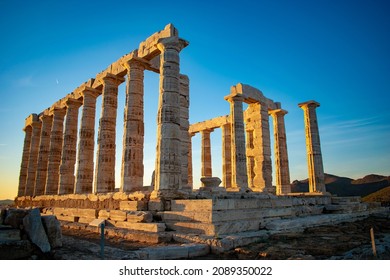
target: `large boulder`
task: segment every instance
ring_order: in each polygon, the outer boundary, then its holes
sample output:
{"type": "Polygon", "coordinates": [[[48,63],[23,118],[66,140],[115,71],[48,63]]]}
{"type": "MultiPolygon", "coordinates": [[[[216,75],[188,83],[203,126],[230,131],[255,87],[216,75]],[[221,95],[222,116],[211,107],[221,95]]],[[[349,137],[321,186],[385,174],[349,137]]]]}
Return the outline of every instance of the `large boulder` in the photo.
{"type": "Polygon", "coordinates": [[[53,248],[62,247],[62,234],[60,222],[57,220],[56,216],[52,215],[45,215],[41,217],[44,229],[45,229],[50,245],[53,248]]]}
{"type": "Polygon", "coordinates": [[[23,221],[24,229],[26,232],[28,236],[31,241],[32,242],[39,247],[42,252],[45,253],[50,252],[51,248],[49,241],[42,223],[41,218],[40,212],[38,208],[37,208],[30,210],[29,214],[24,217],[23,221]]]}
{"type": "Polygon", "coordinates": [[[4,224],[6,225],[10,225],[14,228],[20,229],[23,224],[23,220],[25,216],[29,213],[30,210],[22,209],[9,209],[6,211],[6,215],[4,220],[4,224]]]}

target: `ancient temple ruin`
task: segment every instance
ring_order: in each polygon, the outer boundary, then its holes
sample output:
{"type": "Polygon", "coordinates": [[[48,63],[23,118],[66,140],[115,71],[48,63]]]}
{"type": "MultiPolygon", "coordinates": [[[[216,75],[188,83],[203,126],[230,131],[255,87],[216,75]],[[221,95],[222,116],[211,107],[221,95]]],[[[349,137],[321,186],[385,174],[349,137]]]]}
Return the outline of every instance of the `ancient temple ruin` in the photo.
{"type": "MultiPolygon", "coordinates": [[[[287,113],[279,103],[265,97],[259,89],[240,83],[231,87],[230,94],[223,98],[230,103],[230,111],[228,115],[189,125],[189,78],[180,72],[180,53],[189,43],[180,37],[176,28],[171,23],[162,30],[154,34],[141,43],[137,49],[123,56],[104,70],[40,113],[28,116],[24,126],[25,136],[16,203],[20,206],[40,206],[48,213],[53,213],[64,222],[77,223],[79,228],[89,228],[88,224],[96,219],[103,219],[112,227],[158,234],[168,229],[178,232],[212,235],[256,231],[267,226],[271,228],[294,217],[303,217],[323,214],[326,208],[330,211],[340,211],[356,201],[335,199],[326,193],[316,109],[320,105],[315,100],[298,104],[304,110],[304,117],[310,189],[308,193],[291,193],[289,165],[284,117],[287,113]],[[143,186],[144,170],[144,74],[146,70],[158,73],[160,81],[157,120],[157,145],[153,189],[143,186]],[[222,128],[223,166],[222,178],[213,177],[211,161],[210,134],[217,128],[222,128]],[[197,132],[201,134],[202,167],[201,172],[203,186],[199,189],[193,189],[192,138],[197,132]],[[126,99],[123,124],[124,128],[123,136],[116,133],[117,112],[118,86],[126,82],[126,99]],[[122,149],[120,186],[115,186],[115,149],[122,149]],[[270,128],[272,120],[274,135],[274,164],[276,188],[272,182],[271,141],[270,128]],[[100,97],[102,101],[97,142],[95,147],[95,119],[97,115],[96,100],[100,97]],[[115,137],[123,137],[123,147],[115,147],[115,137]],[[248,104],[247,110],[243,110],[243,102],[248,104]],[[82,122],[78,123],[80,113],[82,122]]],[[[360,214],[367,210],[367,206],[359,203],[354,206],[360,214]]]]}

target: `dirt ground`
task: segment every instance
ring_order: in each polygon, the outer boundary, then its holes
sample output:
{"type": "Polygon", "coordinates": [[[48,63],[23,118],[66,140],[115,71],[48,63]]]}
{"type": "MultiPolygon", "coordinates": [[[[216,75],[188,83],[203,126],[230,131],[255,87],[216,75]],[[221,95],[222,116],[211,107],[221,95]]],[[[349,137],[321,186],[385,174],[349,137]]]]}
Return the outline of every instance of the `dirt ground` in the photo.
{"type": "MultiPolygon", "coordinates": [[[[390,260],[390,218],[377,216],[360,221],[343,223],[333,226],[323,226],[307,229],[302,233],[286,233],[273,235],[265,242],[253,244],[235,249],[218,255],[211,254],[197,259],[264,259],[275,260],[298,259],[384,259],[390,260]],[[371,243],[370,232],[371,227],[374,231],[377,257],[374,256],[371,243]]],[[[101,259],[100,252],[100,235],[96,233],[86,233],[86,232],[64,229],[63,232],[63,247],[55,250],[53,254],[46,258],[63,259],[101,259]]],[[[109,238],[105,240],[105,259],[130,259],[134,257],[134,250],[151,246],[163,246],[167,244],[149,244],[132,242],[121,239],[109,238]]]]}

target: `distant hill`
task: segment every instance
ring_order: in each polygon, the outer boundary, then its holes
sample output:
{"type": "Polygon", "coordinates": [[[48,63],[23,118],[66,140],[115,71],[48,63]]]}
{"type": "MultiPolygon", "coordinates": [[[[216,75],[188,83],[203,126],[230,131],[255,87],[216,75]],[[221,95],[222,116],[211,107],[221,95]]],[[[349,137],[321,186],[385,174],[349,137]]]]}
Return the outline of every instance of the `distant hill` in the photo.
{"type": "Polygon", "coordinates": [[[390,206],[390,186],[389,186],[366,196],[361,199],[365,202],[381,202],[383,206],[390,206]]]}
{"type": "MultiPolygon", "coordinates": [[[[385,176],[373,174],[368,175],[362,178],[354,180],[350,178],[344,177],[340,177],[335,175],[329,174],[325,174],[325,182],[327,191],[333,194],[340,196],[361,196],[363,197],[387,187],[390,186],[390,176],[385,176]]],[[[303,180],[297,180],[292,183],[292,192],[307,192],[309,188],[308,183],[308,179],[303,180]]]]}
{"type": "Polygon", "coordinates": [[[9,199],[5,199],[7,200],[0,200],[0,206],[13,205],[14,203],[14,201],[9,199]]]}

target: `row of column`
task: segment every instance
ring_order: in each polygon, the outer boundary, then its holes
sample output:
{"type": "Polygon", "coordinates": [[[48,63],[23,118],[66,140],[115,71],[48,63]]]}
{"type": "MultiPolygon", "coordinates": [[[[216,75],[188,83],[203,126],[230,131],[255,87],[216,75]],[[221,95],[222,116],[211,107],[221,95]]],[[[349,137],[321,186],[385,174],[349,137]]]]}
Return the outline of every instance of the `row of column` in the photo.
{"type": "MultiPolygon", "coordinates": [[[[273,192],[269,120],[269,114],[273,120],[276,185],[276,195],[291,193],[288,154],[284,118],[287,111],[280,109],[268,110],[267,104],[257,103],[250,103],[244,115],[243,104],[244,100],[242,96],[235,96],[228,99],[231,105],[231,122],[221,126],[222,132],[222,177],[223,186],[227,189],[242,191],[249,189],[256,192],[273,192]]],[[[320,104],[314,101],[298,104],[304,111],[309,177],[309,192],[325,193],[324,175],[317,119],[315,109],[320,104]]],[[[214,129],[207,128],[201,131],[201,177],[212,177],[212,167],[210,134],[214,129]]]]}
{"type": "MultiPolygon", "coordinates": [[[[242,109],[243,98],[236,97],[229,100],[233,114],[231,117],[232,122],[221,126],[222,132],[222,184],[227,189],[244,191],[248,189],[257,192],[272,192],[272,176],[270,140],[268,118],[269,114],[273,117],[275,144],[276,190],[276,194],[285,194],[291,192],[287,149],[284,119],[284,115],[288,112],[280,109],[270,111],[266,110],[261,110],[260,104],[251,104],[246,112],[250,115],[245,122],[246,129],[244,123],[244,113],[242,109]],[[247,137],[245,138],[245,128],[247,137]]],[[[212,166],[210,136],[213,129],[205,129],[200,131],[201,137],[201,177],[212,177],[212,166]]]]}
{"type": "MultiPolygon", "coordinates": [[[[85,87],[79,99],[67,98],[64,108],[55,108],[39,116],[32,115],[33,120],[25,128],[25,137],[19,181],[18,196],[30,195],[84,193],[92,193],[93,189],[98,193],[112,192],[115,188],[115,174],[116,126],[118,87],[125,79],[107,72],[101,79],[102,90],[85,87]],[[96,162],[94,167],[94,147],[96,99],[102,94],[102,107],[98,135],[96,162]],[[77,136],[79,106],[83,107],[78,138],[77,136]]],[[[157,46],[160,51],[160,92],[157,122],[157,146],[155,186],[157,193],[161,190],[174,191],[184,185],[188,185],[188,150],[189,140],[188,129],[189,85],[188,78],[179,72],[179,52],[185,45],[185,41],[175,37],[160,40],[157,46]]],[[[124,65],[127,69],[127,78],[121,175],[121,191],[131,191],[143,187],[144,168],[143,163],[144,131],[144,92],[143,85],[145,62],[134,57],[124,65]]]]}

